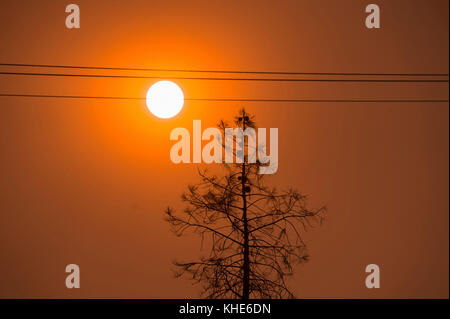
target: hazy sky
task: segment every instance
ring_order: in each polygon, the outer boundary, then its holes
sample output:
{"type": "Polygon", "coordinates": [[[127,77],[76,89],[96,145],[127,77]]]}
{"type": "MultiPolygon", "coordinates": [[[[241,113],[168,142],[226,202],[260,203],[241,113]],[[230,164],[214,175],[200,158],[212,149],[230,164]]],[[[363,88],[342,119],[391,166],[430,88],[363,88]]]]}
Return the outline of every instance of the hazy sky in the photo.
{"type": "MultiPolygon", "coordinates": [[[[324,225],[303,234],[309,248],[310,262],[298,267],[290,285],[299,298],[448,298],[449,268],[449,119],[449,103],[260,103],[186,102],[181,114],[170,120],[158,120],[147,111],[144,101],[36,99],[0,97],[0,297],[74,297],[171,298],[198,297],[198,289],[186,280],[173,278],[171,262],[201,256],[198,237],[175,238],[162,216],[166,205],[181,209],[180,195],[188,184],[198,181],[196,164],[174,165],[170,160],[170,131],[177,126],[192,129],[192,120],[200,119],[204,127],[214,126],[220,119],[231,119],[242,105],[255,115],[259,127],[279,127],[279,170],[267,180],[278,187],[293,187],[310,196],[311,206],[326,204],[329,210],[324,225]],[[381,288],[369,290],[364,286],[366,264],[377,263],[381,270],[381,288]],[[75,263],[81,267],[81,288],[68,290],[65,285],[65,265],[75,263]]],[[[81,8],[81,29],[71,31],[65,27],[65,7],[70,1],[1,1],[0,6],[0,63],[25,63],[136,67],[326,72],[449,73],[448,1],[324,1],[75,1],[81,8]],[[364,25],[366,5],[373,2],[381,6],[381,29],[369,30],[364,25]]],[[[176,81],[188,98],[421,99],[448,99],[448,83],[283,83],[190,81],[176,81]]],[[[143,96],[155,80],[133,79],[39,78],[0,75],[0,92],[35,94],[143,96]]],[[[77,71],[73,73],[133,74],[137,72],[77,71]]],[[[19,70],[2,66],[3,71],[19,70]]]]}

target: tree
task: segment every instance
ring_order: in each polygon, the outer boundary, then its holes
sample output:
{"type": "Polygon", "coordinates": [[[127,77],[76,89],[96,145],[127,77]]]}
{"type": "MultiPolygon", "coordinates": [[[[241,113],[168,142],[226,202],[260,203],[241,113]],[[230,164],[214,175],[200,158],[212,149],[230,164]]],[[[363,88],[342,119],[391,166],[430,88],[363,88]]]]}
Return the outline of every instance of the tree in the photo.
{"type": "MultiPolygon", "coordinates": [[[[266,177],[258,173],[260,166],[267,165],[259,162],[249,163],[248,157],[250,153],[248,140],[242,135],[245,156],[242,163],[222,164],[226,170],[222,176],[212,175],[206,170],[198,170],[201,181],[197,184],[188,186],[188,190],[182,196],[182,201],[188,204],[182,213],[176,213],[169,206],[166,211],[166,218],[177,236],[183,236],[188,230],[200,235],[202,246],[207,242],[209,255],[192,262],[174,262],[177,268],[176,277],[185,275],[203,286],[202,295],[207,298],[295,298],[286,283],[286,277],[292,275],[294,265],[308,261],[308,255],[301,234],[306,228],[322,221],[326,206],[313,210],[307,209],[307,197],[292,189],[281,191],[264,185],[266,177]]],[[[247,128],[255,128],[254,118],[242,109],[233,123],[244,132],[247,128]]],[[[224,134],[228,125],[221,120],[219,127],[224,134]]],[[[239,141],[233,136],[233,145],[239,141]]],[[[221,141],[223,148],[228,147],[221,141]]]]}

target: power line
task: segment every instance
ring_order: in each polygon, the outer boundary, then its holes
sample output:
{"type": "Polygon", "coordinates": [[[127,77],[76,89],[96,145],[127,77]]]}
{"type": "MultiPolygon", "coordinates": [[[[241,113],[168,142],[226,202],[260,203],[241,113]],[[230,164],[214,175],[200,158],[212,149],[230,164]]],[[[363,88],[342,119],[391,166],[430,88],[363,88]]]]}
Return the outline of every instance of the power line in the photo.
{"type": "Polygon", "coordinates": [[[303,102],[307,103],[312,102],[320,102],[318,103],[325,102],[327,103],[332,102],[347,102],[351,103],[356,102],[356,103],[377,102],[383,103],[392,102],[436,102],[442,103],[445,102],[449,102],[449,100],[433,100],[425,99],[421,100],[405,99],[225,99],[227,98],[222,99],[194,98],[189,99],[184,99],[190,101],[206,101],[229,102],[295,102],[303,102]]]}
{"type": "Polygon", "coordinates": [[[275,71],[269,71],[225,70],[186,69],[175,69],[153,68],[141,68],[119,67],[80,66],[66,65],[40,64],[7,63],[0,63],[0,66],[28,67],[45,68],[83,69],[100,70],[111,70],[134,71],[165,72],[201,73],[213,73],[236,74],[255,74],[278,75],[318,75],[353,76],[420,76],[424,77],[431,76],[449,76],[449,73],[363,73],[341,72],[297,72],[275,71]]]}
{"type": "Polygon", "coordinates": [[[351,82],[355,83],[359,82],[366,83],[441,83],[448,83],[450,80],[438,79],[364,79],[310,79],[276,78],[231,78],[209,77],[184,77],[170,76],[166,77],[156,76],[145,76],[123,75],[110,75],[88,74],[78,74],[56,73],[40,73],[18,72],[0,72],[0,75],[29,76],[65,77],[76,77],[99,78],[116,78],[139,79],[159,79],[182,80],[198,80],[221,81],[254,81],[277,82],[351,82]]]}
{"type": "MultiPolygon", "coordinates": [[[[234,99],[220,98],[185,98],[185,101],[197,101],[220,102],[276,102],[299,103],[327,103],[334,102],[341,103],[339,102],[350,103],[371,103],[375,102],[382,103],[410,103],[408,102],[417,103],[448,103],[450,100],[440,99],[244,99],[238,98],[234,99]]],[[[0,97],[15,97],[38,98],[53,98],[76,99],[98,99],[121,100],[145,100],[145,97],[129,97],[107,96],[91,96],[69,95],[53,95],[31,94],[18,94],[0,93],[0,97]]]]}

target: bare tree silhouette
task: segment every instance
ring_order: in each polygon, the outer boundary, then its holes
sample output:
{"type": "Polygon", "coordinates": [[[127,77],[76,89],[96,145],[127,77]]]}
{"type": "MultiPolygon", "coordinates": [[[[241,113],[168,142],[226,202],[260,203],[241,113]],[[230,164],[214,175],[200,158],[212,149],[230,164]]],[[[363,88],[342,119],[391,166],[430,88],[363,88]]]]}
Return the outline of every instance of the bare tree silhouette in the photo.
{"type": "MultiPolygon", "coordinates": [[[[308,261],[308,255],[301,234],[307,227],[320,223],[326,210],[326,206],[313,210],[307,209],[307,197],[292,189],[281,191],[264,185],[265,176],[258,173],[261,166],[267,165],[259,162],[251,163],[247,159],[250,153],[248,139],[243,138],[245,156],[242,163],[222,164],[226,171],[223,176],[211,175],[205,170],[198,170],[201,180],[198,184],[188,186],[188,190],[181,197],[187,206],[182,213],[176,213],[169,207],[166,211],[166,219],[171,225],[176,235],[181,236],[189,230],[201,236],[202,247],[207,241],[209,254],[196,261],[188,262],[175,262],[177,269],[176,276],[186,276],[203,286],[202,295],[207,298],[295,298],[286,283],[286,277],[292,275],[294,265],[308,261]]],[[[247,128],[255,128],[254,118],[242,109],[233,123],[244,132],[247,128]]],[[[219,127],[224,133],[228,125],[221,120],[219,127]]],[[[237,138],[233,136],[233,142],[237,142],[237,138]]],[[[225,149],[225,142],[220,140],[225,149]]]]}

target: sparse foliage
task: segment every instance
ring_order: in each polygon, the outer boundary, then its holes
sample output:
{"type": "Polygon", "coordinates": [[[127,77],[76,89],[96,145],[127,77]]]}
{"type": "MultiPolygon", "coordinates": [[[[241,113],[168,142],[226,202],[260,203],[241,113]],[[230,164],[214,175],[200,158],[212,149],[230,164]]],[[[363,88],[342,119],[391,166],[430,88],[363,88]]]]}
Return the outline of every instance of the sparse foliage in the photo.
{"type": "MultiPolygon", "coordinates": [[[[308,227],[321,222],[326,208],[311,210],[307,208],[307,197],[292,189],[281,191],[264,185],[265,176],[257,173],[261,163],[248,163],[248,142],[244,139],[246,154],[243,163],[223,164],[226,172],[221,176],[211,175],[205,170],[199,170],[200,182],[195,185],[189,186],[187,191],[182,195],[182,199],[187,205],[183,212],[177,214],[169,207],[166,211],[166,219],[171,225],[176,235],[181,236],[189,230],[201,236],[202,244],[207,244],[209,254],[196,261],[188,262],[174,262],[178,269],[177,276],[186,276],[203,286],[202,295],[207,298],[295,298],[286,283],[286,278],[293,274],[294,265],[308,261],[308,255],[301,234],[308,227]]],[[[235,125],[244,130],[248,127],[255,127],[254,119],[243,109],[235,120],[235,125]]],[[[222,121],[219,126],[222,131],[229,126],[222,121]]]]}

